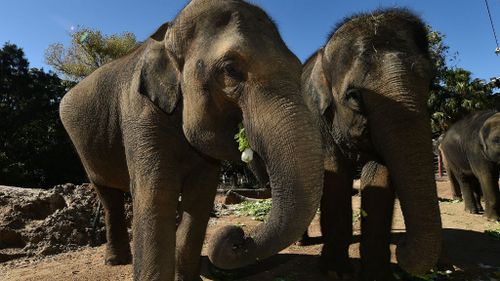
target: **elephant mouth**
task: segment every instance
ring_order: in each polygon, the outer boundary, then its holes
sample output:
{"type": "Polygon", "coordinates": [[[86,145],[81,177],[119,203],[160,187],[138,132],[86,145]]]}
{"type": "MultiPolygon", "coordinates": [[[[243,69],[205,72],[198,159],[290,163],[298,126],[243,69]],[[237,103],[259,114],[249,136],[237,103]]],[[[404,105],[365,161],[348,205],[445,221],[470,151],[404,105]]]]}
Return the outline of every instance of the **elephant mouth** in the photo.
{"type": "Polygon", "coordinates": [[[369,127],[368,128],[367,122],[363,122],[363,126],[360,126],[351,133],[350,138],[352,142],[352,146],[354,150],[358,153],[358,157],[361,162],[363,159],[367,159],[365,161],[373,160],[378,158],[376,151],[373,146],[372,138],[369,127]]]}

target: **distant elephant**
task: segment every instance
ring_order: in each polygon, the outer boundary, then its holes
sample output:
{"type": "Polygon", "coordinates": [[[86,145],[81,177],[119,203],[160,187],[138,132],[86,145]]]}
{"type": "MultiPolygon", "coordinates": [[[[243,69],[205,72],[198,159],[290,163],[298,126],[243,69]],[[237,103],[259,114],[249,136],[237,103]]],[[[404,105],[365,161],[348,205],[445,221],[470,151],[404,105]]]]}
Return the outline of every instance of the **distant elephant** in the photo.
{"type": "Polygon", "coordinates": [[[104,206],[107,232],[106,264],[122,264],[130,262],[130,249],[124,218],[123,193],[131,190],[133,202],[133,263],[135,280],[199,280],[200,254],[218,182],[220,161],[224,159],[239,161],[240,155],[234,136],[238,131],[238,124],[243,122],[250,145],[269,171],[274,198],[269,220],[245,236],[240,227],[228,227],[217,235],[209,249],[209,259],[220,268],[232,268],[248,264],[276,253],[296,240],[314,217],[321,195],[323,158],[319,129],[310,114],[300,88],[301,63],[285,45],[276,27],[263,10],[246,2],[234,0],[192,0],[173,21],[162,26],[138,48],[129,54],[98,69],[68,92],[61,101],[60,114],[63,123],[104,206]],[[176,231],[176,210],[182,194],[182,220],[176,231]]]}
{"type": "Polygon", "coordinates": [[[473,113],[452,125],[445,134],[443,139],[440,144],[440,149],[443,155],[446,170],[456,197],[463,197],[466,212],[477,213],[483,211],[480,200],[482,194],[484,196],[485,206],[484,215],[487,219],[496,221],[500,219],[500,192],[498,183],[500,164],[500,113],[494,110],[486,110],[473,113]]]}
{"type": "Polygon", "coordinates": [[[433,65],[430,58],[425,24],[409,11],[402,9],[388,9],[369,13],[356,15],[339,24],[325,46],[310,57],[303,66],[302,83],[303,91],[314,114],[320,117],[320,128],[326,153],[324,188],[322,197],[320,222],[324,243],[321,256],[321,266],[325,270],[344,279],[353,274],[349,261],[348,250],[352,237],[352,217],[351,190],[356,169],[360,165],[364,167],[361,176],[362,219],[361,258],[360,280],[394,280],[390,268],[390,251],[389,247],[395,194],[399,198],[405,220],[406,230],[405,240],[397,248],[398,265],[410,273],[422,273],[428,271],[436,264],[441,248],[441,222],[436,187],[434,180],[430,122],[426,108],[429,88],[433,74],[433,65]]]}

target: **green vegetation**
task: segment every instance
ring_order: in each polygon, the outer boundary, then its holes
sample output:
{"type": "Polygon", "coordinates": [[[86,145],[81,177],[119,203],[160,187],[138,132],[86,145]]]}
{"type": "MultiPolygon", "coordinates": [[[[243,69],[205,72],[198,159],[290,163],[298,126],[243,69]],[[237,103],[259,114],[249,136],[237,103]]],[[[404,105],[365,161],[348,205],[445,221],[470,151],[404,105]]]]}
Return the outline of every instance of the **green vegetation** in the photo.
{"type": "Polygon", "coordinates": [[[247,139],[245,129],[242,123],[240,123],[239,126],[239,130],[237,134],[234,137],[238,144],[238,148],[240,152],[243,152],[246,148],[250,148],[250,146],[247,139]]]}
{"type": "Polygon", "coordinates": [[[432,270],[428,273],[419,275],[411,275],[405,272],[401,271],[397,271],[393,273],[395,278],[398,280],[411,281],[438,281],[451,280],[450,275],[454,272],[452,271],[446,271],[432,270]]]}
{"type": "Polygon", "coordinates": [[[65,132],[59,119],[58,109],[61,98],[73,83],[62,80],[54,73],[48,73],[36,68],[29,68],[29,63],[25,57],[23,50],[13,44],[7,43],[0,50],[0,103],[0,184],[24,186],[43,186],[69,182],[82,182],[85,178],[80,162],[65,132]]]}
{"type": "Polygon", "coordinates": [[[271,209],[272,203],[272,199],[262,199],[264,200],[249,201],[245,201],[239,204],[236,210],[236,215],[247,216],[251,216],[255,220],[261,221],[265,221],[271,209]]]}
{"type": "Polygon", "coordinates": [[[500,227],[496,229],[485,230],[484,232],[488,235],[493,237],[498,238],[500,239],[500,227]]]}
{"type": "Polygon", "coordinates": [[[452,63],[456,61],[458,57],[457,53],[449,55],[449,47],[444,43],[445,35],[428,27],[429,30],[428,37],[430,45],[430,53],[435,65],[436,71],[435,79],[431,87],[430,95],[428,101],[428,107],[431,119],[431,124],[434,138],[445,132],[451,125],[471,112],[484,109],[495,108],[499,109],[500,105],[500,93],[492,91],[500,86],[496,83],[490,81],[489,83],[482,79],[472,79],[472,73],[465,69],[448,65],[448,62],[452,63]]]}
{"type": "Polygon", "coordinates": [[[54,68],[57,73],[61,74],[68,79],[74,81],[82,80],[96,69],[105,64],[128,53],[133,49],[139,46],[140,42],[137,41],[135,35],[129,32],[125,32],[121,34],[103,35],[99,30],[83,27],[79,27],[76,32],[69,34],[71,37],[71,45],[66,48],[60,43],[51,44],[45,52],[45,57],[46,63],[54,68]]]}

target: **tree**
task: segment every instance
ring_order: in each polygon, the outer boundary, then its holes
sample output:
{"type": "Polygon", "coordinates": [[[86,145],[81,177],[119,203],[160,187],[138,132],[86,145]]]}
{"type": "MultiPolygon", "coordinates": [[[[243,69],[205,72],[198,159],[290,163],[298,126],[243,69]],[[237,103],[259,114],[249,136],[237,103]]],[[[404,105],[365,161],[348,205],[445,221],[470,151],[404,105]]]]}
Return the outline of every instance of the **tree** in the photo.
{"type": "Polygon", "coordinates": [[[83,170],[79,161],[58,117],[58,105],[63,95],[71,84],[63,81],[54,73],[46,73],[42,70],[30,68],[23,51],[14,44],[6,43],[0,51],[0,183],[5,184],[27,186],[41,186],[63,182],[81,182],[84,178],[83,170]]]}
{"type": "Polygon", "coordinates": [[[448,127],[471,112],[484,109],[493,108],[497,106],[500,99],[500,95],[492,91],[499,86],[494,83],[488,83],[484,80],[480,79],[472,79],[470,71],[457,67],[450,67],[446,61],[454,62],[459,54],[449,55],[449,47],[444,42],[445,35],[437,31],[433,31],[431,27],[428,27],[429,32],[428,37],[430,45],[430,53],[436,69],[436,73],[435,78],[431,86],[430,95],[428,102],[429,112],[431,116],[431,124],[434,137],[438,136],[446,131],[448,127]]]}
{"type": "Polygon", "coordinates": [[[96,69],[105,64],[128,53],[133,49],[139,46],[140,42],[137,41],[135,35],[129,32],[125,32],[121,34],[104,35],[98,30],[82,27],[75,32],[70,34],[71,38],[71,44],[66,50],[62,43],[51,44],[45,52],[45,59],[47,64],[51,66],[60,74],[73,81],[79,81],[87,76],[96,69]]]}

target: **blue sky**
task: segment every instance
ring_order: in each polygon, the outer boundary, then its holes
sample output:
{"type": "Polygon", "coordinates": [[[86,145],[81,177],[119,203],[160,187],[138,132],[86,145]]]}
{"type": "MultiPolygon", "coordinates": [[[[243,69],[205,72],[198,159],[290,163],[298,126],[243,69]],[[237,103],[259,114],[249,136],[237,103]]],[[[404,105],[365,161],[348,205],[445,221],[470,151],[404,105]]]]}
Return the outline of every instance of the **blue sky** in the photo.
{"type": "MultiPolygon", "coordinates": [[[[450,52],[459,52],[459,60],[452,64],[472,71],[474,77],[486,79],[500,76],[500,56],[495,55],[494,51],[496,46],[486,10],[484,0],[420,0],[416,1],[402,0],[254,0],[253,2],[265,9],[275,20],[288,47],[303,61],[325,42],[325,38],[337,22],[353,13],[367,11],[381,7],[407,7],[413,10],[435,29],[447,35],[445,41],[451,48],[450,52]]],[[[32,67],[42,67],[46,70],[51,69],[44,62],[44,52],[49,44],[58,42],[68,44],[70,27],[79,25],[98,29],[107,34],[129,31],[135,33],[138,39],[142,40],[155,30],[160,24],[173,18],[178,11],[186,4],[187,0],[150,0],[146,1],[124,0],[3,0],[0,4],[2,15],[0,19],[0,44],[9,41],[23,48],[32,67]]],[[[500,36],[500,0],[488,0],[498,36],[500,36]]]]}

